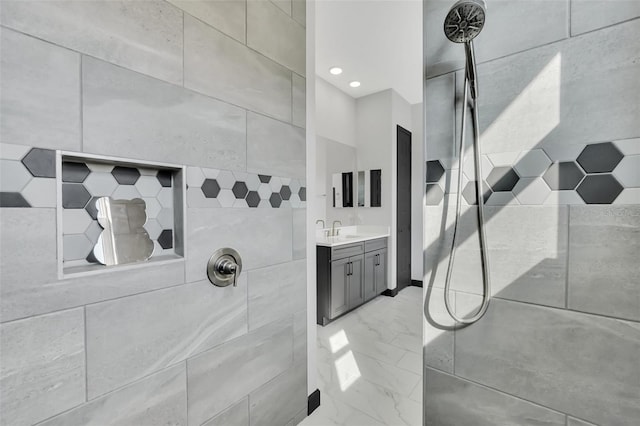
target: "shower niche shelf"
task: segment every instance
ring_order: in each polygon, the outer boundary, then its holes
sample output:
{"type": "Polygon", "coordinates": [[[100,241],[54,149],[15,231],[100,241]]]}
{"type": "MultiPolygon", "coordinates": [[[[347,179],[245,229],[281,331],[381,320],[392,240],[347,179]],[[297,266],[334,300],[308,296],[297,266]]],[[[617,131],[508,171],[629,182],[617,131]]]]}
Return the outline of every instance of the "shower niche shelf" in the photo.
{"type": "Polygon", "coordinates": [[[79,274],[91,274],[168,262],[182,261],[184,254],[184,221],[186,210],[185,198],[186,188],[185,181],[186,171],[184,166],[58,151],[56,160],[58,231],[58,271],[61,278],[79,274]]]}

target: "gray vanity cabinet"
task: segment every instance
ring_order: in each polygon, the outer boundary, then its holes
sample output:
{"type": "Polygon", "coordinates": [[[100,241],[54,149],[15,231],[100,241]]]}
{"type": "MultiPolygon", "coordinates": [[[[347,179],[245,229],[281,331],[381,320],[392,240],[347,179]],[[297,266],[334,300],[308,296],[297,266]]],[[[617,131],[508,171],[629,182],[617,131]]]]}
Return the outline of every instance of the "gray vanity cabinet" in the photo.
{"type": "Polygon", "coordinates": [[[324,326],[341,315],[357,307],[381,293],[386,289],[386,238],[332,247],[317,246],[317,323],[324,326]]]}
{"type": "Polygon", "coordinates": [[[365,265],[365,277],[364,281],[365,301],[367,301],[375,297],[387,289],[386,262],[386,248],[373,251],[367,252],[364,259],[365,265]]]}

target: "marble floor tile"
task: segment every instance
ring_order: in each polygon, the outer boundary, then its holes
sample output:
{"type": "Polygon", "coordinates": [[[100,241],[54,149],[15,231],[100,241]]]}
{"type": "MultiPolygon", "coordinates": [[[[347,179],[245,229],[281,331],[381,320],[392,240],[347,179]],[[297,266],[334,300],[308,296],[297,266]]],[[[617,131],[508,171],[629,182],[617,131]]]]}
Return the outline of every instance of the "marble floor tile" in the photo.
{"type": "Polygon", "coordinates": [[[318,342],[317,362],[318,384],[321,394],[321,406],[299,424],[305,426],[325,426],[346,425],[353,426],[404,425],[417,426],[422,424],[422,339],[421,310],[422,288],[408,287],[393,298],[380,296],[350,313],[323,327],[317,326],[318,342]]]}

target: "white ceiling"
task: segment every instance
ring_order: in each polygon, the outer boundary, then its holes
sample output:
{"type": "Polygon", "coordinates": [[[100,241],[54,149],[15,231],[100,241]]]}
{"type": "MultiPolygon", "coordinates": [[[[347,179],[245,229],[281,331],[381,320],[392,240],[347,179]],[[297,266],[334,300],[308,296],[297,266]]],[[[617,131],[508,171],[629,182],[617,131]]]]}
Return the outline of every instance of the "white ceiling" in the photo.
{"type": "Polygon", "coordinates": [[[411,104],[422,103],[422,0],[316,0],[316,74],[351,96],[356,98],[390,88],[394,89],[411,104]],[[343,71],[342,75],[334,76],[329,73],[329,68],[335,66],[341,67],[343,71]],[[351,88],[348,83],[353,80],[361,81],[360,88],[351,88]]]}

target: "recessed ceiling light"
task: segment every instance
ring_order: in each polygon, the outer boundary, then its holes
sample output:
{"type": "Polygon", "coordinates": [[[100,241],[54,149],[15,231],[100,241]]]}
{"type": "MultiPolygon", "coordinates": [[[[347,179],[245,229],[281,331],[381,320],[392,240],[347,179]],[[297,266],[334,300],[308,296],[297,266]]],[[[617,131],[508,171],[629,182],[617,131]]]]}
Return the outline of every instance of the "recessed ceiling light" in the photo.
{"type": "Polygon", "coordinates": [[[362,84],[358,81],[352,81],[349,83],[350,87],[356,88],[360,86],[362,84]]]}
{"type": "Polygon", "coordinates": [[[337,67],[334,67],[330,68],[329,72],[334,75],[338,75],[342,73],[342,68],[337,67]]]}

